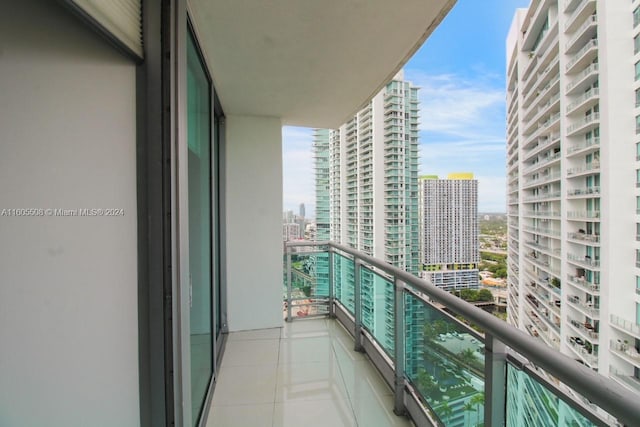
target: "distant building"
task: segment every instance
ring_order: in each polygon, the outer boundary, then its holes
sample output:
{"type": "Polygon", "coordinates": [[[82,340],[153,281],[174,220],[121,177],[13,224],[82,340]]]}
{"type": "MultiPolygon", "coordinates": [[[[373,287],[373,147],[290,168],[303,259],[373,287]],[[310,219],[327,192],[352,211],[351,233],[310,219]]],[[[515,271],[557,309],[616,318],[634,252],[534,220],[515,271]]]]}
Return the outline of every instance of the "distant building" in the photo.
{"type": "Polygon", "coordinates": [[[299,217],[304,218],[305,218],[305,213],[306,215],[305,208],[305,204],[303,203],[302,202],[299,206],[299,217]]]}
{"type": "Polygon", "coordinates": [[[285,241],[295,240],[299,239],[301,235],[300,232],[300,225],[296,223],[286,223],[284,224],[283,225],[283,241],[287,242],[285,241]]]}
{"type": "Polygon", "coordinates": [[[305,240],[316,241],[316,237],[317,231],[315,222],[310,222],[306,224],[306,225],[304,233],[304,238],[305,240]]]}
{"type": "Polygon", "coordinates": [[[283,212],[283,222],[286,223],[290,223],[294,222],[294,214],[292,210],[288,210],[288,211],[283,212]]]}
{"type": "Polygon", "coordinates": [[[477,192],[478,184],[471,173],[458,173],[449,175],[447,179],[440,179],[436,176],[430,175],[420,177],[420,202],[421,220],[420,229],[422,276],[430,280],[433,284],[446,290],[452,290],[478,287],[479,279],[478,269],[479,255],[478,233],[477,192]]]}

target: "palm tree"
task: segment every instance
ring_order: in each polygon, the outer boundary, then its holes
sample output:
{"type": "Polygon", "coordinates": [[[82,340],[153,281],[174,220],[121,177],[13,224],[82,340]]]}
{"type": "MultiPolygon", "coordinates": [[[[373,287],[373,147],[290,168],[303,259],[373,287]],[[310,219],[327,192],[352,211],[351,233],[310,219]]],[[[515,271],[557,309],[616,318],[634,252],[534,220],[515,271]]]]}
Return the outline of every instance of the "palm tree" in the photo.
{"type": "Polygon", "coordinates": [[[470,425],[471,414],[469,413],[473,412],[476,412],[476,409],[474,408],[474,404],[472,400],[470,398],[465,404],[463,408],[469,415],[469,423],[470,425]]]}
{"type": "Polygon", "coordinates": [[[477,414],[476,423],[478,426],[480,423],[479,417],[480,413],[480,405],[484,405],[485,397],[484,393],[482,392],[473,396],[470,401],[471,404],[475,405],[477,414]]]}
{"type": "Polygon", "coordinates": [[[462,363],[470,366],[475,362],[476,362],[476,356],[474,350],[470,348],[468,348],[458,353],[459,358],[462,363]]]}
{"type": "Polygon", "coordinates": [[[420,368],[418,372],[417,380],[419,387],[422,392],[424,397],[428,399],[435,389],[436,388],[436,384],[433,377],[424,370],[425,369],[420,368]]]}
{"type": "Polygon", "coordinates": [[[453,412],[452,408],[449,406],[448,402],[445,401],[440,407],[440,411],[442,416],[445,420],[445,425],[449,425],[449,419],[451,416],[453,412]]]}

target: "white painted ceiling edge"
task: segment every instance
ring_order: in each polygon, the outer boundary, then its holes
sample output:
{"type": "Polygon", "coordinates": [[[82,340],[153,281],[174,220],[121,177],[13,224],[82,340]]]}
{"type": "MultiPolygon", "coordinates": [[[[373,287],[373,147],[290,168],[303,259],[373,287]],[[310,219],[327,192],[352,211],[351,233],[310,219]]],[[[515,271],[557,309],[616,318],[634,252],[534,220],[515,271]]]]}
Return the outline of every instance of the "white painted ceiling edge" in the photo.
{"type": "Polygon", "coordinates": [[[226,114],[280,117],[284,125],[336,128],[353,115],[391,80],[440,23],[457,0],[189,0],[190,7],[201,45],[210,66],[217,92],[226,114]]]}

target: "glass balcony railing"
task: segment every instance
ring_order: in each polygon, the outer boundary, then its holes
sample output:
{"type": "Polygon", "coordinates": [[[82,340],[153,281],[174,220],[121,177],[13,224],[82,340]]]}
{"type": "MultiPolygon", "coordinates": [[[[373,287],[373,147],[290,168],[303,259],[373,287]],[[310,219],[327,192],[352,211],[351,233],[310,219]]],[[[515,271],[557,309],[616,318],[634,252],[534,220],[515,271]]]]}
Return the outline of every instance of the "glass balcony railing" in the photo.
{"type": "Polygon", "coordinates": [[[394,413],[408,414],[417,426],[519,426],[524,418],[532,421],[530,425],[583,426],[633,425],[640,417],[638,397],[617,381],[603,376],[557,351],[535,338],[480,309],[404,271],[348,247],[330,242],[290,242],[285,245],[285,311],[288,320],[312,316],[329,316],[340,322],[353,337],[356,350],[366,353],[394,392],[394,413]]]}

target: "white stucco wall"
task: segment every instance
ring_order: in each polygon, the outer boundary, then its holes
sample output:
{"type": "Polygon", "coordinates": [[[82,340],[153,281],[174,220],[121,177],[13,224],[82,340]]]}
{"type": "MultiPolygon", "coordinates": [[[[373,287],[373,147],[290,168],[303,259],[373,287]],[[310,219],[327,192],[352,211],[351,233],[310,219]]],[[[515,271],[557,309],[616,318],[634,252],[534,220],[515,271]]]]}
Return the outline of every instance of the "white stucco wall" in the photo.
{"type": "Polygon", "coordinates": [[[0,21],[0,210],[19,208],[55,209],[106,208],[123,209],[124,216],[69,217],[53,216],[0,216],[0,426],[135,426],[139,424],[137,286],[135,67],[55,1],[21,1],[4,8],[0,21]]]}
{"type": "Polygon", "coordinates": [[[226,262],[228,325],[230,331],[234,331],[278,327],[282,326],[283,318],[282,303],[283,285],[282,205],[282,126],[279,118],[230,115],[226,119],[226,143],[224,163],[225,185],[223,206],[226,220],[226,262]]]}

